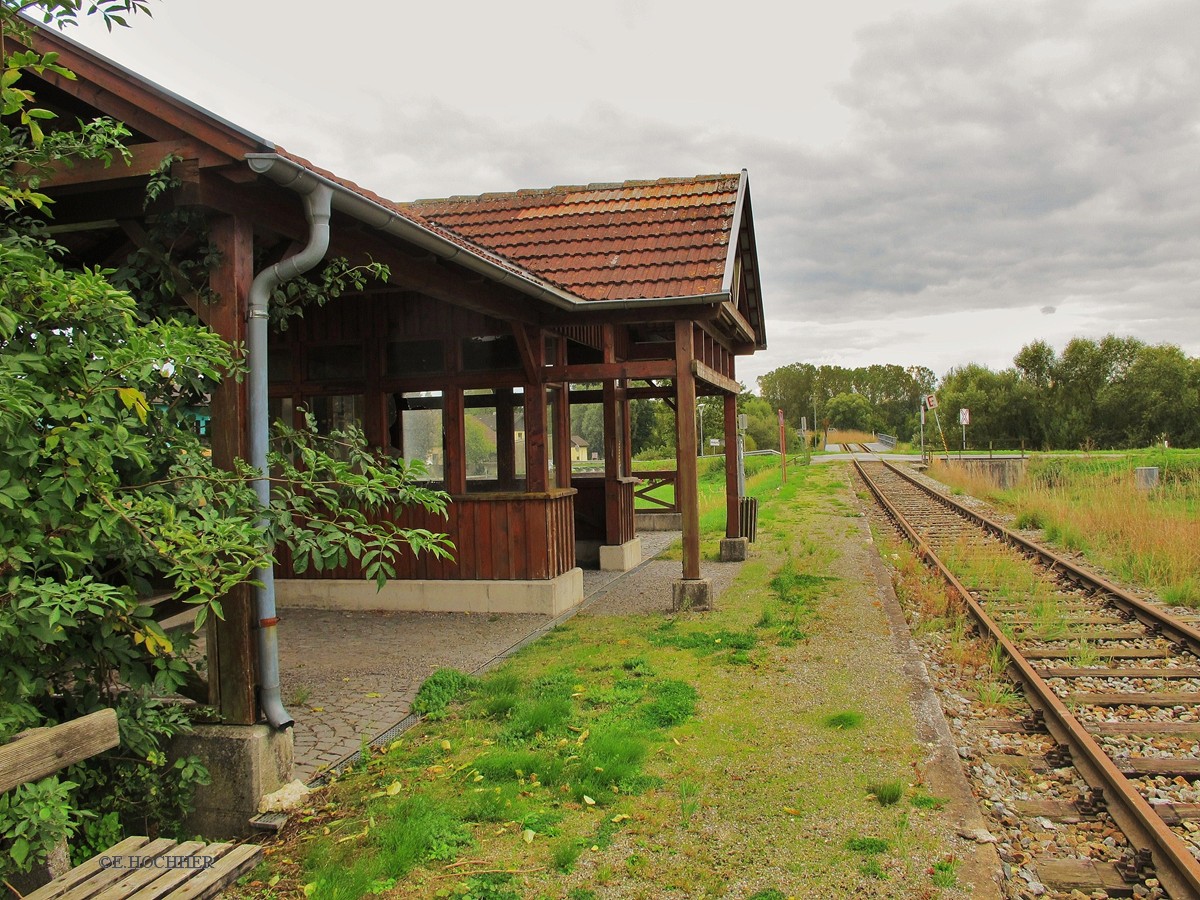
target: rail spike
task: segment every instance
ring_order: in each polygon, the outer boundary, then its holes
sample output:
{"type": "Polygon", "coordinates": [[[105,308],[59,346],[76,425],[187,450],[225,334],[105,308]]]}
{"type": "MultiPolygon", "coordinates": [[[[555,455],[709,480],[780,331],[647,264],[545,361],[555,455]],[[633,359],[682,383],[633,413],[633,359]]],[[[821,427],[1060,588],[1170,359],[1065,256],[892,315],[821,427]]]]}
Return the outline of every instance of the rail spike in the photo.
{"type": "Polygon", "coordinates": [[[1104,796],[1104,789],[1100,787],[1094,787],[1081,794],[1080,798],[1075,803],[1076,807],[1081,814],[1088,816],[1096,816],[1106,809],[1106,802],[1104,796]]]}
{"type": "Polygon", "coordinates": [[[1066,768],[1073,765],[1072,754],[1070,748],[1064,744],[1058,744],[1045,753],[1045,758],[1048,764],[1053,768],[1066,768]]]}
{"type": "Polygon", "coordinates": [[[1115,863],[1115,867],[1123,879],[1130,884],[1138,883],[1153,872],[1153,862],[1151,849],[1146,848],[1139,848],[1134,852],[1127,855],[1121,860],[1115,863]]]}

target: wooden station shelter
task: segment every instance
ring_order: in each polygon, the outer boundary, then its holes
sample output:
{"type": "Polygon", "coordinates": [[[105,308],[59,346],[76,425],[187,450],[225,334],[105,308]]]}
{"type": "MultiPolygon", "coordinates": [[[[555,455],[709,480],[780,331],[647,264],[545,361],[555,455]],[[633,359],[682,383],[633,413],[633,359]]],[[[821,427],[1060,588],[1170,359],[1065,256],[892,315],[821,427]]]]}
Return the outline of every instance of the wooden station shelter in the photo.
{"type": "MultiPolygon", "coordinates": [[[[582,577],[576,562],[576,537],[599,540],[601,565],[623,569],[638,563],[628,405],[633,398],[661,397],[677,411],[677,500],[682,516],[684,550],[677,602],[705,599],[700,575],[696,453],[696,395],[724,396],[726,453],[736,446],[736,357],[766,346],[747,173],[533,190],[409,203],[392,203],[241,129],[59,35],[42,30],[36,40],[78,76],[74,82],[51,75],[35,88],[39,102],[69,123],[105,114],[127,124],[130,165],[85,162],[60,171],[42,188],[55,199],[53,230],[79,264],[115,266],[146,244],[147,219],[186,207],[202,213],[221,262],[210,275],[215,302],[186,298],[199,317],[231,342],[246,339],[249,289],[258,271],[295,253],[310,237],[302,197],[318,188],[331,195],[328,256],[388,265],[391,279],[308,311],[270,341],[268,375],[272,418],[310,408],[323,428],[359,423],[373,443],[424,462],[452,499],[448,520],[402,509],[401,522],[447,532],[456,546],[454,561],[412,557],[381,595],[353,568],[295,577],[285,557],[276,568],[280,605],[312,603],[397,608],[560,611],[582,600],[582,577]],[[570,407],[577,403],[603,403],[603,474],[572,476],[570,407]],[[167,158],[182,187],[145,208],[146,180],[167,158]],[[495,435],[495,454],[479,459],[469,432],[482,428],[495,435]]],[[[248,587],[224,602],[226,617],[208,632],[210,698],[227,723],[256,723],[254,616],[248,587]]],[[[247,386],[229,381],[210,398],[213,457],[224,466],[247,456],[247,386]]],[[[740,537],[736,471],[728,471],[728,538],[740,537]]]]}

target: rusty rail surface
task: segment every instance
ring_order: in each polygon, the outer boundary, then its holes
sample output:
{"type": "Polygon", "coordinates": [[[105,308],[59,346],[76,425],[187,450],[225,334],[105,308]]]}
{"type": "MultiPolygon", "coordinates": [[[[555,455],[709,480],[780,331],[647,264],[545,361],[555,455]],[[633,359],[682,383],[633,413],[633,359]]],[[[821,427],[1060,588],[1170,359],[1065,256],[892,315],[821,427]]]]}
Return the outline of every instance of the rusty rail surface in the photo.
{"type": "MultiPolygon", "coordinates": [[[[1041,711],[1045,727],[1058,743],[1069,750],[1072,764],[1091,788],[1102,788],[1107,810],[1136,852],[1149,854],[1160,882],[1173,898],[1200,898],[1200,863],[1121,771],[970,592],[945,565],[918,531],[870,476],[862,463],[854,461],[855,468],[887,513],[915,547],[919,556],[936,569],[960,598],[985,635],[1002,648],[1009,661],[1009,669],[1024,688],[1026,699],[1032,708],[1041,711]]],[[[874,464],[884,466],[962,516],[1032,554],[1078,581],[1111,593],[1118,602],[1132,601],[1128,607],[1144,623],[1149,617],[1164,633],[1179,634],[1195,652],[1190,639],[1200,639],[1194,629],[1055,554],[1016,535],[992,521],[937,493],[891,464],[882,461],[874,464]]]]}

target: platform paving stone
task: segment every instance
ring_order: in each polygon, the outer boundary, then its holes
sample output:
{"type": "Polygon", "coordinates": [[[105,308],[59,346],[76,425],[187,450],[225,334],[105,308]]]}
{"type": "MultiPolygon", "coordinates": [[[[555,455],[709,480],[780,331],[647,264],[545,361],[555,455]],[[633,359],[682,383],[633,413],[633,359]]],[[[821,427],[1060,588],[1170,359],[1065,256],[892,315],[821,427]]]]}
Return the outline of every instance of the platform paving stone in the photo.
{"type": "MultiPolygon", "coordinates": [[[[360,750],[363,743],[385,732],[407,715],[420,685],[432,671],[446,666],[473,673],[548,625],[552,618],[540,615],[497,615],[458,613],[351,612],[292,608],[282,611],[279,632],[281,682],[285,707],[295,720],[294,741],[295,777],[307,782],[360,750]]],[[[679,538],[679,532],[643,533],[643,555],[648,561],[626,573],[584,570],[585,604],[609,605],[625,594],[654,598],[666,612],[670,603],[669,577],[679,578],[679,562],[651,560],[679,538]]],[[[706,564],[735,570],[737,564],[706,564]]]]}

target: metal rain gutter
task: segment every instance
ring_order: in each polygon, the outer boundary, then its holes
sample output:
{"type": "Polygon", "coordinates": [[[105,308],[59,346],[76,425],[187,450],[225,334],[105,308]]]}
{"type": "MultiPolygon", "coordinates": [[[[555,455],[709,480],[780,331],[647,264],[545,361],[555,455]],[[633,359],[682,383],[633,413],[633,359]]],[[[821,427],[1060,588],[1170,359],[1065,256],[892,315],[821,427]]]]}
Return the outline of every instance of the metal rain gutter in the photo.
{"type": "MultiPolygon", "coordinates": [[[[249,423],[249,462],[257,472],[253,484],[259,502],[265,509],[270,503],[267,454],[269,433],[268,390],[268,305],[271,294],[279,285],[310,270],[322,260],[329,246],[332,190],[318,179],[297,172],[286,186],[302,195],[310,228],[308,244],[300,251],[258,273],[250,287],[247,332],[249,423]]],[[[260,586],[255,590],[258,625],[257,640],[260,669],[260,702],[269,723],[279,730],[294,723],[281,701],[275,588],[273,567],[269,565],[255,570],[254,577],[260,586]]]]}
{"type": "Polygon", "coordinates": [[[729,290],[708,294],[691,296],[590,301],[579,298],[564,290],[511,270],[476,254],[419,223],[355,192],[344,185],[311,171],[295,161],[275,153],[252,153],[245,156],[253,172],[266,176],[281,186],[290,187],[299,180],[310,178],[328,186],[333,192],[333,208],[365,224],[419,246],[444,260],[451,260],[497,283],[510,286],[527,295],[572,312],[597,312],[682,306],[718,306],[729,299],[729,290]]]}

